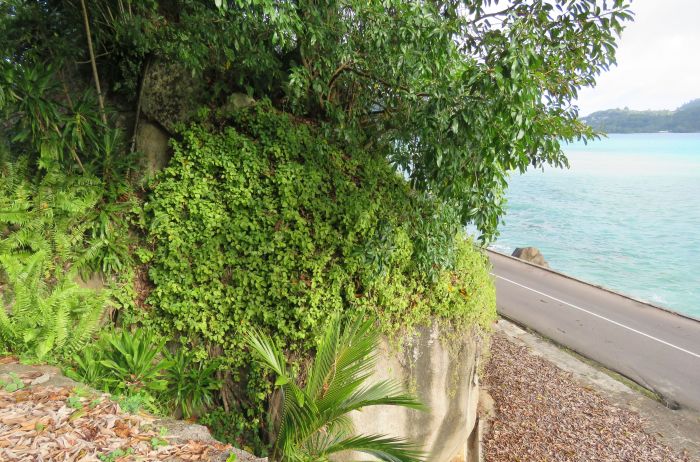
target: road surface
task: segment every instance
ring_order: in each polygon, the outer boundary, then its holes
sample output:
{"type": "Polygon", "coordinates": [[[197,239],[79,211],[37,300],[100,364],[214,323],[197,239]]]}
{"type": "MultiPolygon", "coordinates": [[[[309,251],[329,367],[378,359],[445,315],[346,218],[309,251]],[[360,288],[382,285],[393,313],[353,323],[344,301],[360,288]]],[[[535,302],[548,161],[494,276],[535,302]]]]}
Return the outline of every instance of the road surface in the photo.
{"type": "Polygon", "coordinates": [[[493,267],[499,314],[525,326],[625,376],[660,395],[669,407],[685,407],[700,411],[700,322],[626,297],[496,252],[487,251],[493,267]]]}

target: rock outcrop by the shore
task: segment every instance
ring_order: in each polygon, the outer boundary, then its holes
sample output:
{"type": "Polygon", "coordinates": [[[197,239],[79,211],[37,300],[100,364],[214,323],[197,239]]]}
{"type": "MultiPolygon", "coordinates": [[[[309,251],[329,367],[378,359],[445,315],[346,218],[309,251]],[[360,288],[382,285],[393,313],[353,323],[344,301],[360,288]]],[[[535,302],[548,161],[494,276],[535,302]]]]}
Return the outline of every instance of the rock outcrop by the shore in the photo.
{"type": "Polygon", "coordinates": [[[548,264],[541,253],[540,250],[535,247],[525,247],[521,248],[516,248],[512,254],[512,256],[520,259],[534,264],[542,267],[549,268],[548,264]]]}

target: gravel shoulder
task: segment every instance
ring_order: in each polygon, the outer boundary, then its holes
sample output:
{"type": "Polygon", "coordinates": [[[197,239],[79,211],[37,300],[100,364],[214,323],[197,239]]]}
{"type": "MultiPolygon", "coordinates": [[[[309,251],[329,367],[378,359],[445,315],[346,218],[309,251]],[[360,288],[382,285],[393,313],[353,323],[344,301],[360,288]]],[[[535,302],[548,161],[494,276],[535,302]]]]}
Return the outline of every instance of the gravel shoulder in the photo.
{"type": "Polygon", "coordinates": [[[544,340],[526,332],[508,321],[500,320],[492,340],[491,357],[485,371],[484,386],[493,399],[493,417],[484,437],[484,454],[486,462],[517,461],[700,461],[700,415],[689,411],[672,411],[640,392],[614,379],[600,369],[584,362],[544,340]]]}

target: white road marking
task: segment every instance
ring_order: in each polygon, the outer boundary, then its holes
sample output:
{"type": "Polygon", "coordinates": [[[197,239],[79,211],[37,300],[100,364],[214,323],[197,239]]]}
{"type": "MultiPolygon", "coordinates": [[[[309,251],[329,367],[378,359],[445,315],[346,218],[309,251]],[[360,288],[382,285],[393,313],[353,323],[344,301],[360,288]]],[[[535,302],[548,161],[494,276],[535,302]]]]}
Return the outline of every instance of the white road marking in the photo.
{"type": "Polygon", "coordinates": [[[567,302],[532,288],[526,286],[519,283],[493,273],[489,273],[497,278],[498,278],[520,287],[551,299],[560,303],[581,311],[601,319],[638,334],[683,352],[700,359],[700,354],[698,354],[680,347],[641,331],[635,329],[603,316],[567,302]]]}

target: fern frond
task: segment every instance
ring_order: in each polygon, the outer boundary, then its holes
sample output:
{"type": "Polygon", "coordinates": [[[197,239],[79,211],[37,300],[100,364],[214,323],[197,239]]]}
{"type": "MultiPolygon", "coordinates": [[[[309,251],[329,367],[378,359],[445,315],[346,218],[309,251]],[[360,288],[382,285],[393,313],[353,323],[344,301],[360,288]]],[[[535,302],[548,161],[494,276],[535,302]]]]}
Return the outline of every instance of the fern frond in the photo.
{"type": "Polygon", "coordinates": [[[92,291],[86,290],[87,292],[81,298],[82,305],[80,310],[75,310],[74,315],[78,320],[73,329],[74,333],[65,345],[64,350],[68,353],[72,354],[80,350],[86,346],[100,326],[108,297],[108,292],[103,290],[101,294],[96,294],[92,291]]]}
{"type": "Polygon", "coordinates": [[[52,320],[51,330],[53,331],[54,342],[55,348],[60,349],[64,344],[68,336],[68,331],[71,315],[70,297],[74,291],[72,287],[66,288],[63,284],[56,287],[47,301],[47,306],[50,307],[48,315],[52,320]]]}
{"type": "Polygon", "coordinates": [[[8,314],[8,309],[5,305],[3,300],[2,293],[0,293],[0,338],[6,345],[0,345],[0,351],[4,348],[9,349],[10,343],[14,343],[15,335],[16,331],[10,318],[8,314]]]}

